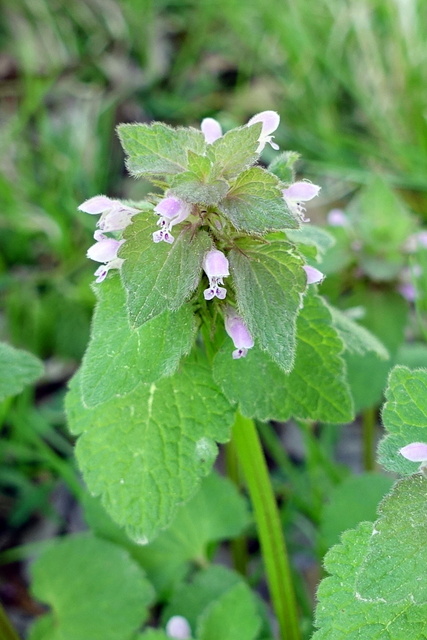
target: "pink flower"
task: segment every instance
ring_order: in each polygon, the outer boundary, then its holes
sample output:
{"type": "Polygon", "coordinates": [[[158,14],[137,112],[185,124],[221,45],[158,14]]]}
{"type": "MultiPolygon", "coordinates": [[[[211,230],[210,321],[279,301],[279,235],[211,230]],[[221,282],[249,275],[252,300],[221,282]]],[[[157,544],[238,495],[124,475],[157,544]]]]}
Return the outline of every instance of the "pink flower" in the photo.
{"type": "Polygon", "coordinates": [[[304,223],[310,220],[305,218],[305,207],[300,203],[309,201],[318,195],[321,187],[320,187],[309,182],[299,181],[294,183],[282,191],[283,196],[290,210],[298,215],[304,223]]]}
{"type": "Polygon", "coordinates": [[[324,278],[325,277],[323,273],[317,269],[313,267],[308,265],[304,265],[303,268],[306,273],[307,277],[307,284],[315,284],[321,282],[324,278]]]}
{"type": "Polygon", "coordinates": [[[247,126],[251,126],[257,123],[262,123],[262,128],[260,136],[258,140],[260,142],[256,152],[261,153],[267,143],[274,149],[278,151],[279,147],[276,143],[272,142],[274,136],[270,135],[278,128],[280,121],[280,116],[275,111],[267,110],[259,113],[254,116],[248,121],[247,126]]]}
{"type": "Polygon", "coordinates": [[[131,222],[131,217],[139,211],[134,208],[124,204],[118,200],[111,199],[103,195],[98,195],[87,200],[78,207],[79,210],[93,215],[97,215],[102,214],[97,224],[102,231],[108,232],[121,230],[127,227],[131,222]]]}
{"type": "Polygon", "coordinates": [[[171,638],[178,640],[189,640],[191,637],[191,629],[189,624],[187,620],[182,616],[177,615],[170,618],[166,625],[166,635],[171,638]]]}
{"type": "Polygon", "coordinates": [[[222,137],[222,130],[221,126],[218,121],[212,118],[206,118],[202,120],[201,129],[207,143],[211,144],[221,137],[222,137]]]}
{"type": "Polygon", "coordinates": [[[209,279],[209,288],[204,290],[204,297],[206,300],[210,300],[215,297],[223,300],[226,296],[226,288],[217,285],[223,285],[223,278],[229,276],[229,265],[228,260],[222,252],[216,249],[211,249],[205,256],[203,262],[203,268],[209,279]]]}
{"type": "Polygon", "coordinates": [[[231,338],[236,348],[232,354],[233,359],[238,359],[246,356],[248,350],[254,346],[254,341],[242,318],[235,312],[233,308],[228,307],[225,316],[225,328],[227,333],[231,338]]]}
{"type": "Polygon", "coordinates": [[[408,460],[414,462],[422,462],[427,461],[427,443],[414,442],[403,447],[399,449],[399,453],[408,460]]]}
{"type": "Polygon", "coordinates": [[[160,216],[157,226],[160,226],[160,230],[153,233],[153,241],[157,243],[163,241],[171,244],[174,242],[174,238],[171,232],[173,226],[185,220],[191,214],[191,205],[178,198],[172,196],[168,196],[160,201],[154,209],[154,212],[160,216]]]}
{"type": "Polygon", "coordinates": [[[340,209],[333,209],[328,212],[327,218],[327,222],[330,226],[343,227],[348,227],[349,221],[345,213],[340,209]]]}
{"type": "Polygon", "coordinates": [[[117,253],[120,247],[125,241],[123,240],[118,240],[106,236],[100,231],[96,231],[94,235],[97,242],[88,249],[87,253],[87,257],[93,260],[104,264],[96,270],[94,275],[97,276],[97,283],[102,282],[105,278],[109,270],[113,268],[120,268],[124,260],[117,257],[117,253]]]}

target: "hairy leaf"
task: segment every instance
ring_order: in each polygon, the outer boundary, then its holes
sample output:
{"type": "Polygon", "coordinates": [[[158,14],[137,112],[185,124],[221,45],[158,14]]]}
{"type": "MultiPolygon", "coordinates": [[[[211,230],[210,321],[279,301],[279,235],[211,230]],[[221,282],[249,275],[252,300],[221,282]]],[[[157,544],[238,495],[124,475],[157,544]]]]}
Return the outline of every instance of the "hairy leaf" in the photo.
{"type": "Polygon", "coordinates": [[[258,156],[257,151],[259,143],[259,138],[262,128],[261,122],[249,127],[246,126],[233,129],[208,146],[206,155],[210,158],[218,173],[227,179],[233,178],[243,171],[250,167],[256,160],[258,156]]]}
{"type": "Polygon", "coordinates": [[[44,368],[42,362],[33,355],[25,351],[17,349],[1,341],[0,346],[0,402],[6,398],[20,393],[24,388],[37,380],[43,373],[44,368]]]}

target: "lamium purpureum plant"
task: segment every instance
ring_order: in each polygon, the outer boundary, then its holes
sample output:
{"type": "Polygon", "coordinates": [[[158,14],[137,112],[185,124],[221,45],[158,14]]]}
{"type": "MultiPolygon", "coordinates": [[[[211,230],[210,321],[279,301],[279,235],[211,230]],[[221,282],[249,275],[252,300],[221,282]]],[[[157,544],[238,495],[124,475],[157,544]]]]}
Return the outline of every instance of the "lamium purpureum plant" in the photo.
{"type": "MultiPolygon", "coordinates": [[[[210,474],[217,455],[217,443],[231,442],[228,455],[237,455],[251,499],[273,605],[282,638],[300,638],[298,614],[281,525],[255,422],[273,419],[343,423],[353,418],[353,406],[342,352],[373,352],[380,358],[388,358],[384,347],[369,333],[318,296],[316,284],[322,282],[321,259],[333,240],[331,235],[309,223],[304,204],[319,194],[319,186],[294,177],[295,152],[280,153],[267,169],[256,164],[266,144],[278,149],[272,138],[280,117],[270,110],[253,117],[247,124],[223,134],[218,122],[205,118],[200,128],[172,128],[161,123],[119,125],[118,132],[132,177],[150,179],[156,190],[143,202],[128,202],[97,195],[80,204],[80,211],[99,217],[88,257],[101,264],[95,271],[96,304],[91,337],[81,368],[71,383],[66,405],[70,430],[77,436],[76,455],[88,488],[133,541],[150,549],[178,517],[182,508],[197,494],[202,478],[210,474]]],[[[255,639],[261,632],[252,625],[250,633],[238,637],[255,639]]]]}

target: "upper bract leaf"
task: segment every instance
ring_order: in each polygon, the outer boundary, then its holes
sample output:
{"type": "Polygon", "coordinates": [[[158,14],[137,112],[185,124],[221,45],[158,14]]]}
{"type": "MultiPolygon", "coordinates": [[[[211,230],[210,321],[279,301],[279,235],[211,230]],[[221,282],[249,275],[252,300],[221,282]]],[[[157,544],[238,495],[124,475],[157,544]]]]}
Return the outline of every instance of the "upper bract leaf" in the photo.
{"type": "Polygon", "coordinates": [[[260,122],[249,127],[246,126],[233,129],[219,138],[212,144],[207,146],[207,157],[210,158],[218,173],[227,179],[233,178],[253,164],[258,158],[257,150],[259,143],[259,138],[262,127],[260,122]]]}
{"type": "Polygon", "coordinates": [[[98,299],[98,304],[93,318],[91,340],[83,360],[81,372],[81,386],[83,402],[86,406],[91,407],[115,397],[121,397],[134,390],[140,382],[150,383],[164,376],[171,375],[178,366],[181,357],[191,350],[196,327],[195,321],[190,305],[184,305],[177,312],[165,311],[135,330],[130,327],[127,313],[125,292],[119,276],[111,277],[95,288],[98,299]]]}
{"type": "Polygon", "coordinates": [[[150,125],[144,124],[123,124],[118,126],[117,131],[124,150],[128,157],[126,163],[130,174],[136,176],[145,175],[158,175],[175,174],[186,170],[188,165],[187,153],[190,149],[196,153],[203,153],[206,148],[206,144],[203,134],[198,130],[189,128],[174,129],[162,123],[155,123],[150,125]]]}
{"type": "Polygon", "coordinates": [[[80,396],[78,376],[67,398],[67,409],[70,430],[76,434],[82,434],[77,444],[76,455],[89,489],[95,495],[101,495],[103,504],[114,520],[125,527],[132,538],[147,542],[172,520],[179,505],[188,500],[196,490],[201,477],[209,472],[217,454],[215,441],[223,442],[228,439],[234,411],[214,382],[208,366],[189,357],[172,377],[164,378],[150,385],[142,383],[131,393],[122,398],[114,398],[92,409],[83,408],[80,396]]]}
{"type": "Polygon", "coordinates": [[[236,229],[246,231],[250,233],[264,234],[268,231],[300,228],[300,218],[290,210],[283,197],[278,178],[259,167],[253,167],[241,173],[232,184],[226,198],[219,203],[218,208],[233,224],[236,229]]]}
{"type": "Polygon", "coordinates": [[[175,242],[171,245],[162,242],[157,244],[152,241],[154,217],[143,214],[135,217],[133,222],[125,231],[126,241],[120,251],[120,257],[126,259],[120,271],[127,295],[127,307],[132,327],[138,327],[148,320],[167,310],[177,310],[184,304],[197,286],[201,276],[203,257],[213,244],[208,234],[203,231],[194,232],[189,228],[185,228],[178,232],[175,242]]]}
{"type": "Polygon", "coordinates": [[[178,174],[171,179],[170,188],[170,193],[175,196],[187,202],[195,204],[214,205],[224,198],[229,188],[228,182],[218,177],[219,173],[206,156],[201,156],[190,151],[188,154],[188,160],[189,170],[178,174]]]}
{"type": "Polygon", "coordinates": [[[287,373],[291,370],[294,363],[296,319],[302,304],[303,295],[306,288],[306,277],[301,259],[294,251],[289,243],[275,241],[267,244],[252,240],[243,240],[229,254],[230,266],[235,288],[239,310],[252,336],[262,349],[268,352],[272,359],[287,373]]]}

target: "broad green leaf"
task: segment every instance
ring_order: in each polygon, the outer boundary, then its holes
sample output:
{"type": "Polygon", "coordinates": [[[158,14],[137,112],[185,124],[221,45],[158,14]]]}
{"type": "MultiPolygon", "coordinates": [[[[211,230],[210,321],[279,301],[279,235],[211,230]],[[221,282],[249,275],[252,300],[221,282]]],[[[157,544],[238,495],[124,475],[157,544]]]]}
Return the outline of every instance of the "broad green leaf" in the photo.
{"type": "Polygon", "coordinates": [[[217,172],[227,179],[233,178],[243,171],[249,168],[258,158],[257,149],[259,145],[259,138],[262,128],[261,122],[249,127],[245,126],[231,130],[207,147],[207,154],[216,168],[217,172]]]}
{"type": "Polygon", "coordinates": [[[216,639],[227,640],[250,640],[256,636],[261,625],[261,618],[257,599],[239,575],[220,565],[214,565],[198,573],[190,584],[186,584],[176,591],[164,613],[162,619],[164,625],[173,615],[180,615],[186,618],[190,625],[194,637],[200,640],[216,639]],[[250,625],[246,624],[250,619],[250,625]]]}
{"type": "Polygon", "coordinates": [[[324,229],[311,224],[307,224],[296,230],[287,230],[286,235],[290,241],[298,245],[299,250],[303,251],[305,256],[306,255],[320,261],[321,261],[323,254],[335,244],[335,239],[329,232],[324,229]]]}
{"type": "Polygon", "coordinates": [[[254,597],[247,585],[242,582],[233,587],[207,608],[199,618],[197,628],[196,637],[200,640],[252,640],[256,638],[261,625],[261,620],[258,613],[254,597]]]}
{"type": "Polygon", "coordinates": [[[170,183],[170,190],[171,194],[187,202],[195,204],[215,205],[226,196],[229,189],[228,183],[224,180],[218,178],[218,173],[206,156],[202,156],[189,152],[188,156],[189,164],[189,170],[178,174],[174,176],[170,183]]]}
{"type": "Polygon", "coordinates": [[[170,640],[170,636],[166,635],[165,631],[158,629],[146,629],[143,633],[138,635],[135,640],[170,640]]]}
{"type": "Polygon", "coordinates": [[[427,370],[421,369],[411,370],[405,367],[397,366],[391,371],[386,392],[386,402],[383,408],[382,419],[388,435],[380,442],[379,451],[379,461],[386,468],[406,475],[413,473],[418,469],[419,463],[412,462],[403,457],[399,452],[400,448],[414,442],[427,442],[427,370]]]}
{"type": "Polygon", "coordinates": [[[43,373],[44,368],[42,362],[37,358],[31,354],[25,351],[17,349],[1,341],[0,346],[0,402],[6,398],[20,393],[26,386],[31,384],[37,380],[43,373]]]}
{"type": "MultiPolygon", "coordinates": [[[[392,603],[371,601],[361,598],[356,588],[356,580],[369,550],[369,544],[373,536],[374,526],[370,523],[363,523],[355,530],[351,530],[343,534],[341,544],[333,547],[326,557],[325,562],[326,570],[333,575],[322,580],[318,592],[318,605],[316,611],[316,626],[321,628],[313,635],[313,640],[420,640],[427,635],[427,606],[416,605],[408,599],[398,603],[392,603]]],[[[396,549],[400,548],[400,544],[397,540],[396,549]]],[[[407,518],[407,513],[402,513],[403,517],[407,518]]]]}
{"type": "Polygon", "coordinates": [[[214,359],[213,372],[214,378],[230,401],[238,403],[241,411],[245,416],[252,417],[265,421],[271,419],[286,420],[293,416],[299,418],[343,423],[352,419],[352,401],[346,381],[346,372],[344,363],[340,356],[343,345],[332,325],[329,311],[322,299],[315,295],[311,294],[306,296],[303,307],[297,321],[297,347],[294,369],[287,375],[264,353],[255,346],[244,359],[233,360],[231,354],[233,347],[231,341],[227,338],[223,346],[214,359]]]}
{"type": "Polygon", "coordinates": [[[52,613],[39,621],[30,636],[30,640],[74,640],[86,638],[108,640],[130,640],[147,616],[147,609],[153,597],[153,589],[146,579],[142,570],[125,550],[115,545],[87,534],[81,534],[67,537],[57,541],[31,566],[32,579],[32,589],[36,597],[52,607],[52,613]]]}
{"type": "Polygon", "coordinates": [[[76,455],[90,492],[95,495],[101,495],[104,506],[115,521],[126,528],[129,536],[145,544],[170,523],[181,504],[189,500],[196,490],[202,477],[208,474],[217,455],[216,442],[228,441],[234,411],[212,379],[209,367],[190,356],[174,375],[151,384],[140,384],[134,391],[123,398],[115,398],[92,409],[84,409],[79,396],[79,380],[75,378],[67,400],[67,405],[70,431],[75,434],[82,434],[77,442],[76,455]]]}
{"type": "Polygon", "coordinates": [[[241,241],[229,254],[230,266],[235,288],[239,310],[257,344],[270,355],[273,360],[287,373],[291,370],[294,362],[296,318],[302,305],[302,300],[306,287],[306,276],[302,266],[302,261],[289,243],[274,241],[270,243],[263,243],[253,240],[241,241]]]}
{"type": "Polygon", "coordinates": [[[189,305],[184,305],[177,312],[166,311],[136,329],[130,328],[126,306],[125,294],[119,275],[109,278],[95,288],[98,299],[98,304],[94,314],[91,340],[83,360],[80,378],[83,402],[89,408],[115,397],[122,397],[134,390],[140,382],[151,383],[162,377],[171,375],[176,369],[182,356],[190,351],[193,343],[196,326],[193,314],[189,305]]]}
{"type": "Polygon", "coordinates": [[[268,166],[268,170],[277,176],[282,182],[290,184],[295,181],[295,170],[294,166],[300,157],[299,153],[292,151],[288,151],[282,153],[273,160],[268,166]]]}
{"type": "Polygon", "coordinates": [[[259,167],[255,167],[242,172],[235,180],[226,198],[218,205],[218,209],[232,222],[236,229],[258,234],[262,234],[272,230],[297,229],[300,225],[299,217],[290,210],[283,197],[278,178],[259,167]]]}
{"type": "Polygon", "coordinates": [[[356,579],[355,588],[362,600],[397,604],[403,601],[409,602],[413,605],[427,605],[427,583],[425,579],[427,571],[427,478],[420,473],[396,482],[391,494],[387,496],[380,505],[379,518],[375,523],[367,552],[356,579]]]}
{"type": "Polygon", "coordinates": [[[393,480],[389,477],[379,473],[367,472],[359,475],[352,475],[344,479],[342,483],[334,488],[328,497],[328,501],[322,512],[319,533],[319,540],[322,553],[339,542],[340,535],[346,530],[355,527],[362,521],[375,521],[379,502],[391,488],[393,480]],[[364,500],[359,500],[362,495],[364,500]]]}
{"type": "Polygon", "coordinates": [[[118,126],[117,131],[124,150],[128,157],[126,164],[130,174],[135,176],[148,175],[158,175],[175,174],[186,170],[188,165],[187,152],[190,150],[199,154],[204,152],[206,145],[203,134],[195,129],[173,129],[162,123],[155,123],[150,125],[144,124],[122,124],[118,126]]]}
{"type": "Polygon", "coordinates": [[[201,277],[203,257],[211,246],[211,239],[206,232],[200,231],[195,234],[188,228],[174,230],[176,239],[172,245],[162,242],[155,244],[152,239],[152,232],[156,227],[154,215],[149,217],[143,214],[135,217],[133,222],[125,231],[126,241],[120,251],[120,257],[126,259],[120,271],[127,295],[127,307],[132,327],[139,327],[147,321],[167,310],[175,311],[183,305],[197,286],[201,277]]]}
{"type": "Polygon", "coordinates": [[[87,521],[96,534],[126,546],[130,552],[144,568],[151,582],[162,597],[166,596],[168,592],[188,571],[190,562],[206,562],[208,546],[215,542],[235,537],[245,529],[250,521],[247,504],[238,492],[234,484],[225,478],[213,473],[203,479],[199,490],[189,502],[179,508],[175,518],[167,530],[163,532],[152,542],[145,546],[137,545],[129,540],[118,526],[111,521],[96,499],[85,500],[85,511],[87,521]]]}
{"type": "Polygon", "coordinates": [[[362,326],[353,321],[349,316],[335,307],[329,306],[329,310],[332,316],[333,323],[345,346],[346,350],[356,354],[363,355],[368,352],[372,352],[379,358],[386,361],[389,357],[388,351],[380,341],[375,336],[362,326]]]}

